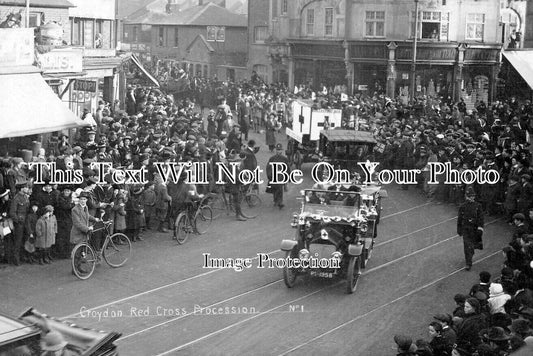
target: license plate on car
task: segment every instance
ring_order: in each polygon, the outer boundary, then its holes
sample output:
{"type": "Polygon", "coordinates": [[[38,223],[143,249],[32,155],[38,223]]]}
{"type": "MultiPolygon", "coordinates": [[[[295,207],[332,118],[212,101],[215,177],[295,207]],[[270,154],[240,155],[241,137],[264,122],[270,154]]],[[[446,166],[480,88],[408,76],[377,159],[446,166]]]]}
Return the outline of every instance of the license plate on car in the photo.
{"type": "Polygon", "coordinates": [[[324,278],[333,278],[333,273],[331,272],[325,272],[315,271],[311,271],[310,274],[312,276],[324,278]]]}

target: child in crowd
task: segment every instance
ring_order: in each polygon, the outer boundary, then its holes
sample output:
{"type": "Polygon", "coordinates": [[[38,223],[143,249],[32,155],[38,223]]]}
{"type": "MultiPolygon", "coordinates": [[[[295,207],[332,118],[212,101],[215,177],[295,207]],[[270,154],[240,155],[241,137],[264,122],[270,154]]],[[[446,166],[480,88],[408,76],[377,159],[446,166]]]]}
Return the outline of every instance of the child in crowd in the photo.
{"type": "Polygon", "coordinates": [[[113,207],[114,213],[114,231],[119,233],[123,233],[126,229],[126,215],[127,215],[125,207],[125,199],[123,193],[118,193],[115,199],[115,203],[113,207]]]}
{"type": "Polygon", "coordinates": [[[57,222],[55,217],[53,214],[54,209],[51,205],[47,205],[44,209],[44,213],[37,221],[35,230],[36,234],[36,246],[40,264],[45,263],[50,264],[52,260],[51,253],[51,246],[55,244],[55,237],[57,233],[57,222]]]}
{"type": "MultiPolygon", "coordinates": [[[[27,237],[30,243],[35,244],[36,236],[35,228],[37,223],[38,217],[37,213],[38,209],[38,205],[34,202],[31,207],[31,210],[28,214],[26,218],[25,229],[26,229],[27,237]]],[[[38,257],[35,252],[31,254],[26,250],[26,256],[28,263],[32,264],[38,261],[38,257]]]]}

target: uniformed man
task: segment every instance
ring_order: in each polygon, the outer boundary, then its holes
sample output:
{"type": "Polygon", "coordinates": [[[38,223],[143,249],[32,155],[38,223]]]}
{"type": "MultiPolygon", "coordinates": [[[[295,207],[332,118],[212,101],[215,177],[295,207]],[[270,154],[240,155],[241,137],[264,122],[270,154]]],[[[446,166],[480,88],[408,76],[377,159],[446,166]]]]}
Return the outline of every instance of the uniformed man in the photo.
{"type": "Polygon", "coordinates": [[[11,241],[6,240],[6,254],[8,258],[8,261],[16,266],[20,266],[20,253],[24,236],[24,229],[26,217],[28,212],[30,203],[29,198],[31,191],[26,181],[21,181],[15,185],[17,186],[18,192],[14,197],[11,203],[9,215],[13,222],[14,226],[14,232],[11,236],[11,241]]]}
{"type": "Polygon", "coordinates": [[[472,187],[467,188],[465,197],[466,201],[459,209],[458,215],[457,230],[458,235],[463,237],[465,259],[466,265],[466,270],[469,271],[472,266],[472,259],[476,248],[481,247],[481,235],[483,231],[484,221],[483,210],[481,204],[475,201],[475,193],[472,187]]]}
{"type": "Polygon", "coordinates": [[[276,146],[276,154],[270,158],[267,164],[267,173],[269,184],[271,187],[274,200],[274,205],[282,209],[284,206],[283,202],[283,198],[284,184],[273,184],[271,183],[275,177],[272,176],[273,170],[273,163],[275,162],[280,163],[284,163],[288,169],[288,165],[289,166],[287,157],[283,155],[283,147],[279,142],[276,146]]]}

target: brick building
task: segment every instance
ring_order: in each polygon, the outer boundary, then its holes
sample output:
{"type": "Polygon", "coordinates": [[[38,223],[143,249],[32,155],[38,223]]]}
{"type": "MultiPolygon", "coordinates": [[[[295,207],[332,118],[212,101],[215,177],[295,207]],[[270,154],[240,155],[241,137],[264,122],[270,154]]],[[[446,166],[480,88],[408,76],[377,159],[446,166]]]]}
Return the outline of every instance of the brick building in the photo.
{"type": "Polygon", "coordinates": [[[160,60],[176,61],[181,63],[184,68],[188,68],[191,75],[210,76],[217,75],[219,79],[241,79],[246,75],[247,29],[247,23],[246,16],[235,13],[213,2],[209,2],[183,8],[178,1],[169,0],[168,6],[157,10],[149,9],[135,13],[125,19],[123,40],[124,44],[133,51],[137,51],[160,60]]]}
{"type": "MultiPolygon", "coordinates": [[[[269,0],[269,46],[265,53],[279,69],[287,71],[289,85],[308,84],[316,87],[346,84],[350,91],[383,92],[390,96],[407,95],[410,82],[413,40],[415,32],[415,0],[301,0],[297,1],[269,0]]],[[[456,98],[462,97],[471,102],[478,100],[492,101],[496,92],[495,82],[499,71],[500,51],[502,45],[500,19],[500,0],[477,1],[473,0],[454,1],[448,0],[420,0],[417,39],[417,50],[416,85],[417,95],[428,94],[456,98]]],[[[250,62],[249,70],[257,64],[250,62]]],[[[256,16],[249,11],[250,18],[256,16]]]]}

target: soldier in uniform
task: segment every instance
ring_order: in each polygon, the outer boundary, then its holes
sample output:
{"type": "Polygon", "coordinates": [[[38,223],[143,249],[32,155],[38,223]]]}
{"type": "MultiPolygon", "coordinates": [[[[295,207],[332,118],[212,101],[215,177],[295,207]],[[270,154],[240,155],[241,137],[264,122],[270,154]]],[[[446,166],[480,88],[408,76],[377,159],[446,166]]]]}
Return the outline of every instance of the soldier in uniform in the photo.
{"type": "Polygon", "coordinates": [[[27,182],[21,181],[15,185],[19,190],[12,200],[9,213],[9,217],[12,219],[14,226],[14,231],[11,235],[11,241],[6,240],[6,256],[8,257],[8,261],[16,266],[20,266],[20,253],[23,242],[25,223],[29,208],[30,203],[29,198],[31,190],[30,189],[27,182]]]}
{"type": "Polygon", "coordinates": [[[483,232],[484,220],[482,205],[475,201],[475,193],[472,187],[468,187],[466,192],[465,199],[466,197],[466,202],[460,206],[458,214],[457,231],[458,235],[463,237],[465,259],[466,265],[466,270],[469,271],[472,266],[472,259],[476,248],[481,247],[481,233],[483,232]]]}
{"type": "MultiPolygon", "coordinates": [[[[284,163],[287,167],[289,166],[287,157],[283,155],[283,147],[279,142],[276,146],[276,154],[270,158],[267,164],[267,174],[269,182],[276,178],[272,176],[273,167],[272,163],[284,163]]],[[[270,183],[274,200],[274,205],[279,207],[281,210],[284,206],[283,202],[283,198],[284,184],[274,184],[270,183]]]]}

